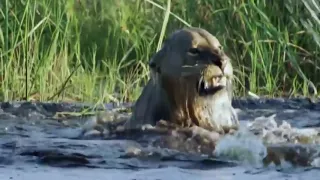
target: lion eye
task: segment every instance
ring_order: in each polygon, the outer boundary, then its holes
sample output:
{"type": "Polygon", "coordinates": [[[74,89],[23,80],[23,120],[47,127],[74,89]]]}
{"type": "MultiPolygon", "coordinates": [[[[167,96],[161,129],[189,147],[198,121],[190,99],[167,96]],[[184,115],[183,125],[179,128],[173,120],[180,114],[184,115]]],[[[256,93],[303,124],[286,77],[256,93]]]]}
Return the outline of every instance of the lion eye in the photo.
{"type": "Polygon", "coordinates": [[[201,51],[197,48],[190,48],[188,52],[189,53],[192,55],[198,55],[200,52],[201,51]]]}

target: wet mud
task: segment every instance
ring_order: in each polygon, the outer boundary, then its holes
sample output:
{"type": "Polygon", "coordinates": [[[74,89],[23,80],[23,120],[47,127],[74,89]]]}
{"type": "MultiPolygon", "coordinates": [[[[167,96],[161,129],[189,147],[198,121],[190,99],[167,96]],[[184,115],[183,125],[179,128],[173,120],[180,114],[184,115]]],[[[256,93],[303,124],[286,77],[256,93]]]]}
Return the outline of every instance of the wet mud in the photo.
{"type": "Polygon", "coordinates": [[[318,138],[320,126],[320,102],[313,103],[306,99],[250,99],[242,98],[233,101],[233,105],[237,110],[241,123],[252,131],[255,135],[243,133],[231,135],[214,144],[209,141],[204,142],[202,138],[194,138],[190,140],[188,133],[170,132],[160,136],[139,132],[133,134],[110,135],[110,129],[117,129],[108,124],[102,128],[103,133],[96,131],[84,131],[85,124],[93,120],[96,111],[110,112],[112,115],[105,117],[114,124],[121,124],[122,121],[130,116],[130,108],[133,104],[129,103],[120,105],[108,104],[97,106],[92,104],[20,102],[0,102],[0,177],[19,179],[23,179],[22,174],[35,178],[51,173],[53,178],[64,177],[56,174],[57,168],[64,168],[63,173],[77,172],[69,179],[85,176],[96,179],[101,178],[107,174],[112,174],[119,179],[167,179],[166,173],[172,173],[172,179],[179,179],[184,176],[188,179],[198,178],[200,173],[203,179],[206,173],[208,179],[215,174],[221,174],[221,178],[226,177],[232,179],[252,178],[295,179],[297,174],[301,177],[313,179],[315,174],[320,174],[320,142],[318,138]],[[249,139],[254,137],[263,137],[265,141],[272,142],[270,146],[266,147],[257,139],[249,139]],[[303,135],[295,135],[293,128],[304,129],[303,135]],[[277,167],[283,160],[287,160],[287,166],[277,167]],[[284,129],[291,132],[284,135],[278,133],[284,129]],[[257,166],[252,165],[255,160],[262,163],[257,166]],[[28,175],[29,170],[39,172],[28,175]],[[12,174],[11,170],[15,170],[18,174],[12,174]],[[240,146],[244,146],[244,150],[239,150],[240,146]],[[154,172],[154,176],[150,176],[150,172],[154,172]],[[130,171],[131,176],[125,174],[130,171]]]}

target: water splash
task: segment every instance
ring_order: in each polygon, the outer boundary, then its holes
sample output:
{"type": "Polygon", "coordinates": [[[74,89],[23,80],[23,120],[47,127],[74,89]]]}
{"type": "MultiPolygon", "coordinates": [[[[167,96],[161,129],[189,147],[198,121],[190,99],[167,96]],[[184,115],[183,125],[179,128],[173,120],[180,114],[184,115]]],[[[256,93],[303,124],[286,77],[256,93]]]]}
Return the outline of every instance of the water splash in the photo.
{"type": "Polygon", "coordinates": [[[311,162],[311,164],[313,167],[317,167],[320,168],[320,157],[316,158],[311,162]]]}
{"type": "Polygon", "coordinates": [[[282,120],[282,124],[278,125],[275,119],[276,115],[275,114],[268,117],[262,116],[257,118],[253,121],[248,123],[246,127],[248,129],[261,139],[263,139],[264,143],[271,144],[287,143],[291,143],[298,144],[296,143],[309,144],[319,144],[320,140],[319,134],[319,130],[315,128],[296,128],[291,126],[291,124],[286,121],[282,120]]]}
{"type": "Polygon", "coordinates": [[[258,138],[253,134],[247,130],[243,129],[240,129],[239,131],[232,135],[227,135],[219,140],[217,143],[216,148],[214,152],[215,155],[221,158],[225,158],[231,160],[239,161],[243,163],[244,164],[249,164],[254,166],[258,165],[258,166],[262,165],[262,161],[264,157],[265,157],[267,153],[266,148],[263,143],[261,139],[258,138]]]}
{"type": "Polygon", "coordinates": [[[219,140],[216,146],[215,155],[224,158],[239,161],[245,164],[256,165],[268,165],[273,164],[278,167],[304,166],[308,166],[319,167],[320,163],[320,156],[319,145],[320,139],[319,134],[319,130],[315,128],[294,128],[287,122],[283,120],[279,127],[275,119],[275,115],[268,116],[270,117],[261,116],[242,126],[238,132],[233,135],[227,135],[219,140]]]}

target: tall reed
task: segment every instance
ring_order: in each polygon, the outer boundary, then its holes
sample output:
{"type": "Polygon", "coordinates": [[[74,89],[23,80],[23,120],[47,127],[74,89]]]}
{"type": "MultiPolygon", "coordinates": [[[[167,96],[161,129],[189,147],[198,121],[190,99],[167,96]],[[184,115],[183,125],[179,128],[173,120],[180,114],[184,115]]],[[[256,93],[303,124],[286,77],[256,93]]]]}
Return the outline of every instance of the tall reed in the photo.
{"type": "Polygon", "coordinates": [[[159,49],[165,37],[177,29],[188,26],[203,27],[218,37],[227,52],[232,59],[235,70],[236,79],[235,84],[235,96],[244,96],[248,90],[260,95],[276,96],[289,95],[294,96],[299,94],[308,95],[307,87],[311,80],[318,89],[320,85],[319,51],[320,43],[319,31],[320,27],[319,15],[320,11],[320,5],[317,1],[297,0],[278,1],[258,0],[245,1],[241,0],[178,0],[130,0],[72,0],[68,1],[54,0],[20,0],[12,1],[6,0],[0,2],[0,100],[5,101],[27,99],[62,101],[113,102],[132,101],[136,99],[148,77],[148,71],[147,63],[152,54],[159,49]]]}

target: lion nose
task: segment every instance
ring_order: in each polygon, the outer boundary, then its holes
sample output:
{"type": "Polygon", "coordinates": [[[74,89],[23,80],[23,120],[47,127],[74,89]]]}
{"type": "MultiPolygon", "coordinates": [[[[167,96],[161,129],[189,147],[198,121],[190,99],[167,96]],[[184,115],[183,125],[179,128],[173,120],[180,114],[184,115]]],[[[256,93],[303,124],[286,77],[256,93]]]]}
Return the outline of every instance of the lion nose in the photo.
{"type": "Polygon", "coordinates": [[[218,68],[219,66],[222,71],[226,65],[226,61],[222,58],[220,58],[220,57],[215,55],[215,56],[211,58],[211,63],[212,63],[218,66],[218,68]]]}
{"type": "Polygon", "coordinates": [[[221,70],[223,71],[225,68],[227,64],[227,59],[229,58],[223,53],[225,52],[220,51],[218,55],[215,55],[214,59],[213,57],[214,62],[213,63],[220,67],[221,70]]]}

